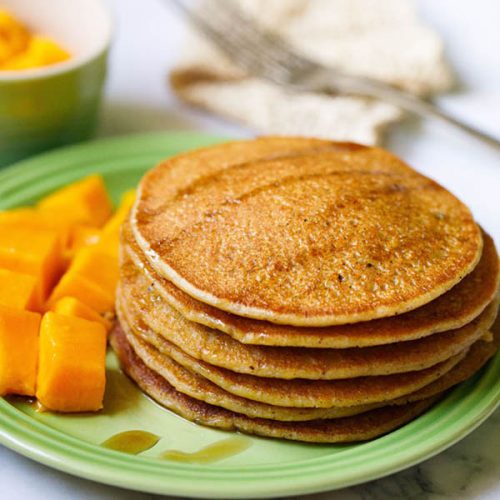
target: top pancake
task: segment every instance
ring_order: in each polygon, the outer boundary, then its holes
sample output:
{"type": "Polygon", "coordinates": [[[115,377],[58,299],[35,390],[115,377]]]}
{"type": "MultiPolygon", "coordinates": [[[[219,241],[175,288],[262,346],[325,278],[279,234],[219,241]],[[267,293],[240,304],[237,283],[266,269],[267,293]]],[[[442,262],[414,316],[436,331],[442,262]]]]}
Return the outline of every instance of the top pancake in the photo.
{"type": "Polygon", "coordinates": [[[297,326],[324,326],[365,321],[402,313],[427,303],[450,289],[475,267],[482,252],[482,236],[468,209],[441,186],[416,172],[392,155],[380,149],[303,139],[264,138],[253,141],[236,142],[196,151],[167,160],[147,174],[141,183],[131,219],[132,230],[139,245],[156,272],[196,299],[237,315],[297,326]]]}
{"type": "Polygon", "coordinates": [[[125,223],[122,228],[121,236],[122,254],[122,267],[125,259],[131,259],[148,280],[148,285],[172,307],[188,320],[224,332],[240,342],[246,344],[276,346],[344,349],[342,348],[363,347],[413,340],[441,332],[461,328],[479,315],[494,298],[498,290],[499,276],[499,258],[493,240],[488,234],[483,232],[484,246],[480,261],[471,273],[450,290],[433,301],[419,308],[400,315],[352,324],[331,326],[322,328],[282,325],[238,316],[218,309],[194,299],[178,288],[169,280],[159,277],[133,239],[129,224],[125,223]]]}

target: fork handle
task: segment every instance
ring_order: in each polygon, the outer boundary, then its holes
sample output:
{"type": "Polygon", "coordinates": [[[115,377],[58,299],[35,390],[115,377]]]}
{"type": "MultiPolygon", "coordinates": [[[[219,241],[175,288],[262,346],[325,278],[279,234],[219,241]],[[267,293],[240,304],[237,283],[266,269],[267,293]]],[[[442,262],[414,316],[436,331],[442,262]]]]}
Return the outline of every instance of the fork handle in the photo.
{"type": "Polygon", "coordinates": [[[420,99],[409,93],[400,90],[383,83],[367,78],[353,77],[329,72],[330,90],[352,93],[369,97],[374,97],[402,108],[424,118],[433,118],[452,126],[459,130],[468,134],[494,148],[500,152],[500,140],[495,137],[476,128],[451,115],[430,102],[420,99]]]}

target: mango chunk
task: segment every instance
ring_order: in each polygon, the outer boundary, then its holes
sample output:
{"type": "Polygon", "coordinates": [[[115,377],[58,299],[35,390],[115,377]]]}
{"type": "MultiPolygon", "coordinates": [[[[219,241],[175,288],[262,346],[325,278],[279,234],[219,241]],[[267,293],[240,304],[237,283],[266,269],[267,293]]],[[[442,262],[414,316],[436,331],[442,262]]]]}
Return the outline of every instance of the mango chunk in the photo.
{"type": "Polygon", "coordinates": [[[109,256],[113,258],[118,263],[119,247],[119,236],[113,233],[109,233],[107,234],[102,234],[98,242],[94,248],[101,253],[109,256]]]}
{"type": "Polygon", "coordinates": [[[112,295],[114,295],[119,277],[119,267],[117,259],[99,251],[94,247],[87,247],[80,250],[75,257],[69,269],[69,271],[77,274],[97,284],[112,295]]]}
{"type": "Polygon", "coordinates": [[[74,316],[91,321],[99,322],[105,327],[106,331],[110,331],[112,324],[109,320],[102,316],[97,312],[79,300],[73,297],[63,297],[56,302],[51,308],[51,311],[64,315],[70,316],[74,316]]]}
{"type": "Polygon", "coordinates": [[[46,37],[34,35],[29,39],[27,47],[22,51],[5,60],[1,67],[4,70],[20,70],[41,67],[68,60],[71,56],[65,50],[54,41],[46,37]]]}
{"type": "Polygon", "coordinates": [[[48,230],[57,232],[60,237],[62,246],[67,246],[71,229],[71,224],[67,221],[60,217],[55,217],[51,214],[43,213],[28,207],[24,207],[0,212],[0,226],[19,226],[36,231],[39,230],[48,230]]]}
{"type": "Polygon", "coordinates": [[[76,317],[63,315],[52,312],[47,312],[42,319],[40,330],[39,363],[36,396],[40,403],[46,408],[53,411],[68,412],[97,411],[102,408],[105,384],[106,331],[102,324],[76,317]]]}
{"type": "Polygon", "coordinates": [[[115,235],[119,236],[120,228],[122,224],[127,217],[135,201],[136,197],[136,190],[130,190],[125,193],[122,197],[120,204],[117,209],[113,215],[105,225],[102,230],[103,236],[108,235],[115,235]]]}
{"type": "Polygon", "coordinates": [[[136,190],[132,190],[127,192],[123,195],[119,206],[115,213],[102,229],[102,233],[97,247],[101,252],[106,253],[116,259],[118,259],[118,254],[120,234],[120,227],[128,216],[136,198],[136,190]]]}
{"type": "Polygon", "coordinates": [[[64,252],[66,267],[68,267],[78,251],[87,246],[95,246],[100,242],[101,234],[101,230],[95,227],[79,224],[78,224],[73,226],[70,232],[70,236],[64,252]]]}
{"type": "Polygon", "coordinates": [[[73,222],[97,227],[101,227],[109,218],[112,212],[112,206],[103,181],[102,177],[98,175],[92,175],[60,189],[49,195],[40,201],[37,206],[41,212],[52,214],[73,222]]]}
{"type": "Polygon", "coordinates": [[[34,276],[4,269],[0,269],[0,304],[18,310],[29,310],[40,311],[43,304],[39,301],[39,297],[36,290],[37,284],[37,278],[34,276]]]}
{"type": "Polygon", "coordinates": [[[119,268],[117,259],[101,251],[95,246],[90,246],[82,249],[78,252],[68,270],[54,289],[48,301],[48,307],[52,308],[58,300],[67,296],[74,297],[99,313],[112,312],[114,308],[115,291],[119,276],[119,268]]]}
{"type": "Polygon", "coordinates": [[[64,274],[60,281],[54,289],[46,305],[47,309],[51,309],[59,299],[69,296],[74,297],[99,313],[104,313],[114,311],[114,293],[109,292],[99,285],[71,270],[64,274]]]}
{"type": "Polygon", "coordinates": [[[123,208],[127,213],[131,209],[137,198],[137,190],[135,189],[131,189],[122,194],[120,202],[120,209],[123,208]]]}
{"type": "Polygon", "coordinates": [[[71,261],[79,250],[85,247],[96,245],[99,243],[102,231],[97,228],[85,225],[79,224],[72,228],[65,254],[67,259],[71,261]]]}
{"type": "Polygon", "coordinates": [[[36,291],[38,303],[43,303],[62,272],[63,263],[62,250],[58,233],[50,230],[35,230],[22,226],[14,226],[10,224],[0,224],[0,268],[35,276],[38,278],[36,291]]]}
{"type": "Polygon", "coordinates": [[[0,223],[4,224],[8,222],[15,224],[20,221],[23,222],[25,217],[30,215],[35,212],[33,208],[27,207],[18,208],[0,211],[0,223]]]}
{"type": "Polygon", "coordinates": [[[22,51],[27,47],[29,40],[29,34],[26,28],[13,17],[10,13],[2,9],[0,11],[0,63],[2,63],[11,57],[22,51]]]}
{"type": "Polygon", "coordinates": [[[38,353],[38,339],[41,316],[37,313],[12,309],[0,305],[0,396],[8,394],[15,394],[34,397],[37,373],[38,353]]]}
{"type": "Polygon", "coordinates": [[[70,240],[69,245],[71,250],[75,251],[86,246],[94,245],[98,243],[100,238],[101,232],[100,230],[94,227],[83,225],[77,225],[72,228],[70,240]]]}

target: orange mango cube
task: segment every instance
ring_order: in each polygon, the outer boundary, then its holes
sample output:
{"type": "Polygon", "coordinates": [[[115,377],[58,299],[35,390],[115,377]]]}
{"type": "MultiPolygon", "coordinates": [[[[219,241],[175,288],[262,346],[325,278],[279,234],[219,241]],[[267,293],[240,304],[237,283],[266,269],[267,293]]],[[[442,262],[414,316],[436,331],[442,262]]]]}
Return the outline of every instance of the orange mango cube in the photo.
{"type": "Polygon", "coordinates": [[[97,312],[79,300],[73,297],[64,297],[60,299],[51,307],[51,311],[64,315],[80,317],[80,318],[101,323],[106,329],[108,331],[110,330],[112,325],[110,321],[102,316],[97,312]]]}
{"type": "Polygon", "coordinates": [[[1,65],[1,69],[6,70],[18,70],[41,67],[68,60],[71,56],[65,50],[54,41],[46,37],[35,35],[30,38],[27,46],[24,50],[9,58],[1,65]]]}
{"type": "Polygon", "coordinates": [[[27,396],[35,396],[38,356],[40,315],[33,312],[17,310],[6,307],[0,305],[0,396],[8,394],[15,394],[27,396]]]}
{"type": "Polygon", "coordinates": [[[106,290],[99,285],[71,270],[64,274],[60,281],[54,289],[47,303],[47,308],[51,309],[57,301],[67,296],[74,297],[89,307],[100,313],[110,312],[114,310],[114,294],[106,290]]]}
{"type": "Polygon", "coordinates": [[[73,227],[71,233],[69,244],[70,250],[75,252],[81,248],[92,245],[96,245],[100,241],[101,230],[91,226],[83,225],[80,224],[73,227]]]}
{"type": "Polygon", "coordinates": [[[0,212],[0,226],[21,226],[26,229],[30,229],[35,231],[42,230],[49,230],[57,232],[60,237],[63,247],[67,244],[70,234],[71,228],[69,222],[59,217],[54,217],[53,214],[40,212],[32,208],[24,207],[0,212]]]}
{"type": "Polygon", "coordinates": [[[34,276],[4,269],[0,269],[0,305],[6,306],[18,310],[41,310],[42,303],[40,303],[36,288],[37,286],[37,278],[34,276]]]}
{"type": "Polygon", "coordinates": [[[122,197],[120,204],[117,209],[113,215],[105,225],[102,230],[103,235],[110,235],[110,234],[119,236],[120,227],[127,217],[135,201],[136,197],[136,190],[132,190],[125,193],[122,197]]]}
{"type": "Polygon", "coordinates": [[[116,259],[118,259],[118,255],[120,232],[121,226],[128,216],[136,198],[136,190],[132,190],[125,193],[122,197],[121,203],[115,213],[103,228],[100,240],[96,247],[102,252],[106,253],[116,259]]]}
{"type": "Polygon", "coordinates": [[[29,34],[26,28],[20,23],[8,12],[2,9],[0,12],[0,63],[2,63],[11,57],[16,55],[27,47],[29,40],[29,34]]]}
{"type": "Polygon", "coordinates": [[[61,243],[57,232],[42,229],[36,230],[22,226],[14,226],[10,224],[0,224],[0,268],[35,276],[38,278],[36,290],[37,298],[40,304],[44,302],[51,289],[61,274],[63,263],[61,243]]]}
{"type": "Polygon", "coordinates": [[[106,330],[102,324],[76,317],[63,315],[48,311],[43,317],[40,328],[39,363],[36,393],[36,397],[45,408],[55,411],[68,412],[97,411],[102,408],[105,384],[106,330]]]}
{"type": "Polygon", "coordinates": [[[94,246],[99,243],[101,235],[101,230],[97,228],[81,224],[77,224],[72,228],[69,240],[65,252],[66,261],[69,264],[79,250],[88,246],[94,246]]]}
{"type": "Polygon", "coordinates": [[[0,212],[0,224],[4,225],[9,223],[13,225],[18,224],[30,223],[34,217],[37,213],[33,208],[27,207],[22,207],[1,211],[0,212]]]}
{"type": "Polygon", "coordinates": [[[112,205],[104,184],[102,177],[98,175],[91,175],[81,180],[71,184],[58,190],[44,198],[37,204],[38,208],[41,212],[51,214],[55,216],[61,217],[65,220],[97,227],[101,227],[108,220],[112,213],[112,205]]]}
{"type": "Polygon", "coordinates": [[[114,295],[119,277],[119,267],[118,260],[102,252],[97,248],[93,247],[88,247],[80,250],[76,255],[70,267],[69,272],[73,272],[97,284],[108,292],[114,295]]]}
{"type": "Polygon", "coordinates": [[[94,249],[100,252],[100,253],[105,254],[112,258],[118,263],[119,245],[119,235],[112,233],[105,234],[103,233],[100,238],[99,242],[95,245],[94,249]]]}

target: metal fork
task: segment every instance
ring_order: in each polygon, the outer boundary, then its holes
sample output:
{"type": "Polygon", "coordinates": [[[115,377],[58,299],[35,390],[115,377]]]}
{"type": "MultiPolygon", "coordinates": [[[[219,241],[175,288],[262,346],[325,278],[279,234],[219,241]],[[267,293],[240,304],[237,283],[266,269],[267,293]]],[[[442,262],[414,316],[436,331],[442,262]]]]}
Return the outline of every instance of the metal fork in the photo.
{"type": "Polygon", "coordinates": [[[260,28],[230,1],[213,0],[205,2],[203,11],[196,8],[192,2],[184,0],[169,0],[171,4],[186,15],[192,23],[230,59],[247,73],[293,89],[331,94],[347,94],[375,98],[393,104],[424,118],[433,118],[446,123],[484,142],[500,151],[500,140],[452,116],[432,103],[418,98],[411,94],[379,81],[369,78],[350,75],[338,70],[313,61],[297,53],[279,36],[260,28]]]}

